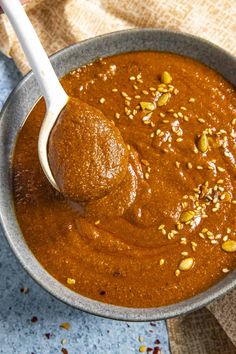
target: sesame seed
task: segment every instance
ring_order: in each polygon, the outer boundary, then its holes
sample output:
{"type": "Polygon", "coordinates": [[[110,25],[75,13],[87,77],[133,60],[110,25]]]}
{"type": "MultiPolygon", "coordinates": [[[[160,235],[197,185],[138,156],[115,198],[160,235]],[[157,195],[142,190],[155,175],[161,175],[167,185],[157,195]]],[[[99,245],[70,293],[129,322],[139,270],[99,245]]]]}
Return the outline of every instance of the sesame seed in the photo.
{"type": "Polygon", "coordinates": [[[165,262],[165,260],[164,259],[160,259],[160,262],[159,263],[161,267],[165,262]]]}
{"type": "Polygon", "coordinates": [[[182,142],[183,140],[183,138],[178,138],[177,137],[176,142],[182,142]]]}
{"type": "Polygon", "coordinates": [[[209,240],[213,240],[214,239],[214,235],[209,235],[207,236],[209,240]]]}
{"type": "Polygon", "coordinates": [[[140,99],[142,97],[139,95],[135,95],[135,97],[134,95],[135,99],[140,99]]]}
{"type": "Polygon", "coordinates": [[[120,117],[120,113],[116,112],[115,115],[115,116],[118,120],[120,117]]]}
{"type": "Polygon", "coordinates": [[[101,97],[99,101],[102,105],[105,101],[105,98],[102,97],[102,99],[101,97]]]}
{"type": "Polygon", "coordinates": [[[189,99],[189,103],[194,103],[195,102],[195,98],[191,97],[189,99]]]}
{"type": "Polygon", "coordinates": [[[148,125],[152,122],[149,120],[143,120],[143,123],[146,125],[148,125]]]}
{"type": "Polygon", "coordinates": [[[175,275],[178,276],[180,275],[180,270],[178,268],[175,272],[175,275]]]}
{"type": "Polygon", "coordinates": [[[221,167],[217,167],[217,170],[220,172],[225,172],[225,169],[221,167]]]}
{"type": "Polygon", "coordinates": [[[134,81],[135,79],[134,75],[133,77],[132,75],[129,79],[130,81],[134,81]]]}
{"type": "Polygon", "coordinates": [[[222,271],[224,273],[228,273],[230,270],[227,268],[223,268],[222,271]]]}
{"type": "Polygon", "coordinates": [[[125,112],[128,117],[131,113],[131,110],[126,107],[125,108],[125,112]]]}
{"type": "Polygon", "coordinates": [[[212,241],[211,239],[211,244],[218,244],[218,241],[213,239],[212,241]]]}
{"type": "Polygon", "coordinates": [[[184,226],[180,223],[178,223],[177,222],[176,227],[178,231],[182,230],[184,226]]]}
{"type": "Polygon", "coordinates": [[[197,243],[192,241],[191,242],[191,246],[193,251],[195,252],[196,251],[197,243]]]}
{"type": "Polygon", "coordinates": [[[198,120],[197,118],[198,122],[204,124],[205,122],[206,121],[202,118],[198,118],[198,120]]]}
{"type": "Polygon", "coordinates": [[[113,88],[112,91],[113,92],[118,92],[118,89],[117,88],[113,88]]]}
{"type": "Polygon", "coordinates": [[[100,220],[96,220],[98,221],[95,221],[95,225],[96,225],[100,224],[100,220]]]}
{"type": "Polygon", "coordinates": [[[202,233],[207,233],[208,231],[208,229],[207,228],[203,228],[202,231],[202,233]]]}
{"type": "Polygon", "coordinates": [[[223,184],[224,182],[224,180],[222,179],[220,179],[215,183],[219,184],[223,184]]]}
{"type": "Polygon", "coordinates": [[[192,167],[192,163],[188,162],[187,164],[187,168],[190,169],[192,169],[193,165],[192,167]]]}
{"type": "Polygon", "coordinates": [[[208,170],[214,170],[214,166],[210,165],[207,166],[208,170]]]}
{"type": "Polygon", "coordinates": [[[158,230],[161,230],[165,228],[165,226],[166,225],[162,224],[158,227],[158,230]]]}
{"type": "Polygon", "coordinates": [[[178,169],[180,166],[180,162],[178,161],[176,161],[175,164],[178,169]]]}
{"type": "Polygon", "coordinates": [[[148,180],[150,176],[150,175],[147,171],[144,176],[146,177],[144,178],[148,180]]]}
{"type": "Polygon", "coordinates": [[[188,256],[188,252],[186,251],[184,251],[180,253],[182,254],[180,255],[184,256],[188,256]]]}
{"type": "Polygon", "coordinates": [[[212,212],[217,212],[219,209],[220,208],[212,208],[212,212]]]}

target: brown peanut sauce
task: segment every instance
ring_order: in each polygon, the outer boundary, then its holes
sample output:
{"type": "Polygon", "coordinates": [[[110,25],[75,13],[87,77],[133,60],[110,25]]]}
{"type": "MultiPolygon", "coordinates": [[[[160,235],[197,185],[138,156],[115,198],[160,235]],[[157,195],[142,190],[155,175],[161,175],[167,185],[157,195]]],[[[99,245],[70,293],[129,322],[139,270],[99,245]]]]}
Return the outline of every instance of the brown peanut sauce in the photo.
{"type": "Polygon", "coordinates": [[[87,201],[101,198],[110,193],[122,182],[127,172],[128,162],[128,150],[118,128],[115,127],[113,121],[107,119],[100,110],[81,101],[77,98],[69,98],[68,102],[60,114],[51,132],[48,145],[48,155],[49,163],[57,185],[64,196],[77,201],[87,201]]]}
{"type": "Polygon", "coordinates": [[[154,307],[175,303],[204,291],[217,282],[236,267],[236,169],[235,165],[236,151],[236,94],[234,88],[217,73],[199,62],[175,54],[154,52],[135,52],[102,59],[71,72],[62,79],[62,84],[69,95],[101,110],[106,118],[115,123],[127,147],[128,152],[126,173],[119,185],[111,190],[102,198],[79,203],[67,199],[53,189],[42,172],[37,155],[37,142],[40,126],[45,113],[45,106],[42,99],[37,103],[20,131],[15,150],[13,162],[13,180],[16,215],[27,244],[44,268],[61,283],[82,295],[111,304],[132,307],[154,307]]]}

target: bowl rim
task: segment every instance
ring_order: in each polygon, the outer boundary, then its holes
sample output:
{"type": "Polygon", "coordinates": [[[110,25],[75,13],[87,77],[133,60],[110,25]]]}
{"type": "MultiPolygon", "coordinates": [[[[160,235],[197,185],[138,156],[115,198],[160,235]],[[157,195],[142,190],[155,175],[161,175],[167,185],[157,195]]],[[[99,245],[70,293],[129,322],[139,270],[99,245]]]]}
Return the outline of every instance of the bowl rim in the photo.
{"type": "MultiPolygon", "coordinates": [[[[102,317],[119,320],[130,321],[149,321],[165,319],[188,313],[205,306],[214,300],[222,296],[235,287],[236,287],[236,269],[230,273],[215,285],[195,296],[177,303],[156,308],[138,308],[117,306],[91,299],[76,293],[63,285],[54,278],[42,267],[24,241],[23,235],[19,227],[16,217],[9,221],[7,211],[8,207],[15,214],[13,203],[5,205],[6,194],[4,190],[4,181],[0,173],[0,219],[3,232],[13,252],[20,263],[30,276],[45,290],[58,299],[71,306],[83,311],[102,317]],[[10,229],[10,222],[13,223],[16,231],[14,236],[10,229]],[[17,243],[23,237],[22,244],[17,243]],[[24,250],[21,249],[24,242],[24,250]]],[[[124,34],[147,33],[164,33],[183,38],[188,38],[196,42],[204,44],[215,49],[235,61],[235,57],[220,47],[202,38],[189,34],[181,32],[163,29],[149,28],[143,29],[131,29],[113,32],[88,39],[62,49],[49,57],[52,61],[62,55],[65,51],[73,50],[85,44],[92,45],[98,41],[110,37],[119,36],[124,34]]],[[[4,118],[9,106],[14,99],[15,96],[33,75],[31,70],[27,75],[23,77],[4,103],[0,116],[0,138],[4,136],[3,128],[4,118]]],[[[0,166],[4,166],[6,162],[2,154],[0,154],[0,166]]],[[[7,196],[12,200],[11,195],[7,196]]],[[[0,147],[2,144],[1,138],[0,147]]]]}

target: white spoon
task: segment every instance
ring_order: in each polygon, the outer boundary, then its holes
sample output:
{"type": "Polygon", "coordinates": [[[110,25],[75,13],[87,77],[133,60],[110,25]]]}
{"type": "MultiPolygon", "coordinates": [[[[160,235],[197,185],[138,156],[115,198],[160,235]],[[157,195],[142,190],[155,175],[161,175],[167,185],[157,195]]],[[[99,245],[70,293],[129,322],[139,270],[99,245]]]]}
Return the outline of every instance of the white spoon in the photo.
{"type": "Polygon", "coordinates": [[[38,144],[38,149],[39,159],[43,170],[48,180],[55,189],[59,190],[51,171],[48,160],[47,148],[49,136],[52,129],[60,113],[65,106],[68,100],[68,97],[61,85],[47,56],[34,29],[21,4],[19,0],[0,0],[0,5],[8,17],[28,60],[34,74],[45,98],[47,111],[40,130],[38,144]]]}

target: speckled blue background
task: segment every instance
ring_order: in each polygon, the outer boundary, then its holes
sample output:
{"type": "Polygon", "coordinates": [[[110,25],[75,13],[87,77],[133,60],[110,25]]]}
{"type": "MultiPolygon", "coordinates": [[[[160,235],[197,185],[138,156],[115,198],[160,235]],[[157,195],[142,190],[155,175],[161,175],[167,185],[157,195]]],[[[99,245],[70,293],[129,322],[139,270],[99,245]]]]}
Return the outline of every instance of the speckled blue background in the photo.
{"type": "MultiPolygon", "coordinates": [[[[129,323],[99,318],[74,309],[55,299],[35,283],[22,268],[10,249],[0,230],[0,353],[9,354],[51,354],[62,353],[62,348],[67,349],[69,354],[124,354],[139,353],[140,344],[152,348],[158,345],[153,343],[158,339],[161,343],[162,353],[169,354],[167,329],[164,321],[153,323],[129,323]],[[72,327],[68,330],[60,328],[60,324],[67,321],[72,327]],[[24,287],[28,288],[29,292],[25,294],[19,290],[24,287]],[[139,343],[139,336],[143,336],[144,342],[139,343]],[[30,321],[34,316],[38,317],[36,322],[30,321]]],[[[0,109],[11,91],[22,77],[12,61],[0,54],[0,109]]]]}

